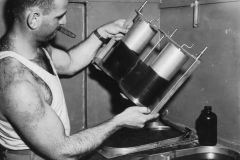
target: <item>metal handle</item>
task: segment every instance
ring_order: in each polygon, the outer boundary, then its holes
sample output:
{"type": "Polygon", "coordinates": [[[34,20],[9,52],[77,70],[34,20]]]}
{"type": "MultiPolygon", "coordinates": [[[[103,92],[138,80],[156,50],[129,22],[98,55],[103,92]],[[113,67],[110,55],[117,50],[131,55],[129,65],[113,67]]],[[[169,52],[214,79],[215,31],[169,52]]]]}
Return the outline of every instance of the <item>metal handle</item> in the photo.
{"type": "Polygon", "coordinates": [[[197,0],[195,0],[194,9],[194,22],[193,27],[196,28],[199,26],[199,1],[197,0]]]}

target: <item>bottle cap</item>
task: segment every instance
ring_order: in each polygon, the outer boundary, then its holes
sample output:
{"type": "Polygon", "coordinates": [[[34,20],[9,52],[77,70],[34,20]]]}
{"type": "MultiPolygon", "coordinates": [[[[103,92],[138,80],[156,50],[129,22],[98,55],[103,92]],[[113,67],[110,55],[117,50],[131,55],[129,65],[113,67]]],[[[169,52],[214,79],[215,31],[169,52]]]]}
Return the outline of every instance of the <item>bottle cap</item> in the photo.
{"type": "Polygon", "coordinates": [[[211,112],[212,108],[211,106],[206,106],[205,105],[204,110],[210,110],[211,112]]]}

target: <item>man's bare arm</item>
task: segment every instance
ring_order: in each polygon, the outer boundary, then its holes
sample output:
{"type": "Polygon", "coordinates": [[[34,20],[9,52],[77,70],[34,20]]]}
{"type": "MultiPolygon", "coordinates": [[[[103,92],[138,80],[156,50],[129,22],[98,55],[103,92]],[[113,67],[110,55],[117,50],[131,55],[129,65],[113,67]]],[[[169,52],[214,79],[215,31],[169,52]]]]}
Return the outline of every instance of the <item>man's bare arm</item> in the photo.
{"type": "MultiPolygon", "coordinates": [[[[70,49],[68,53],[62,50],[60,50],[51,46],[49,49],[56,69],[59,74],[64,74],[73,75],[73,74],[87,66],[93,59],[95,55],[99,49],[101,47],[102,43],[95,34],[90,34],[88,38],[70,49]]],[[[125,20],[119,20],[112,23],[107,24],[99,28],[98,29],[99,34],[100,34],[105,38],[111,38],[114,36],[116,40],[121,40],[122,36],[128,31],[122,27],[125,20]]]]}
{"type": "Polygon", "coordinates": [[[159,115],[146,115],[150,112],[144,107],[133,107],[129,108],[122,113],[116,116],[112,119],[100,125],[80,132],[71,136],[66,136],[64,132],[64,128],[62,123],[58,117],[48,104],[44,101],[44,96],[41,90],[30,77],[30,75],[23,76],[29,78],[25,79],[16,79],[4,88],[4,94],[1,95],[5,103],[1,110],[2,113],[15,129],[26,144],[31,148],[37,151],[47,159],[65,160],[70,159],[76,159],[95,149],[97,147],[114,132],[123,126],[140,128],[143,127],[145,122],[158,116],[159,115]]]}

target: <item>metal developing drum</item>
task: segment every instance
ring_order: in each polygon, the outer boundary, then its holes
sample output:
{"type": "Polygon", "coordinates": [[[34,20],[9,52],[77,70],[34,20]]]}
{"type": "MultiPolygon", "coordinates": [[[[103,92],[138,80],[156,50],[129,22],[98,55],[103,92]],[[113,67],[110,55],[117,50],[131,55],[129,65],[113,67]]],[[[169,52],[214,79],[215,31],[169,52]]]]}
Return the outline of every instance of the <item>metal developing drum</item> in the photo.
{"type": "Polygon", "coordinates": [[[129,48],[130,49],[135,52],[135,53],[140,54],[141,52],[151,40],[157,33],[157,30],[149,23],[151,22],[147,22],[143,16],[139,15],[131,29],[128,32],[123,38],[122,40],[129,48]]]}
{"type": "Polygon", "coordinates": [[[155,59],[150,66],[158,75],[165,79],[170,81],[172,78],[180,69],[188,59],[189,57],[186,55],[178,48],[173,44],[172,43],[168,43],[161,52],[155,59]]]}
{"type": "Polygon", "coordinates": [[[155,99],[165,88],[169,81],[161,77],[150,67],[148,69],[138,81],[128,90],[123,90],[124,93],[136,104],[140,106],[145,106],[147,107],[152,104],[155,99]]]}
{"type": "MultiPolygon", "coordinates": [[[[115,44],[114,45],[110,50],[107,55],[103,57],[102,63],[102,67],[103,71],[116,80],[116,81],[121,83],[126,77],[130,72],[135,73],[140,73],[137,71],[141,71],[141,73],[149,66],[146,66],[144,62],[142,62],[138,56],[138,55],[143,49],[151,40],[155,35],[156,35],[157,31],[150,23],[146,20],[145,21],[143,16],[139,14],[137,18],[133,21],[135,21],[133,26],[123,38],[123,39],[115,44]]],[[[132,85],[131,81],[129,84],[129,81],[126,81],[121,84],[127,84],[125,85],[130,86],[132,85]]]]}
{"type": "Polygon", "coordinates": [[[159,56],[155,59],[147,70],[137,81],[137,82],[128,89],[122,88],[123,92],[136,104],[142,106],[150,106],[159,95],[163,92],[165,88],[168,84],[171,79],[180,69],[188,59],[189,57],[171,43],[169,43],[162,51],[159,56]]]}
{"type": "Polygon", "coordinates": [[[139,60],[127,75],[126,77],[119,82],[121,88],[122,88],[127,91],[141,78],[148,69],[150,67],[148,66],[140,59],[139,60]]]}
{"type": "Polygon", "coordinates": [[[140,59],[136,53],[132,51],[121,41],[117,42],[113,49],[110,52],[107,57],[103,59],[102,65],[104,69],[105,74],[106,73],[118,82],[121,82],[133,69],[140,60],[140,59]]]}

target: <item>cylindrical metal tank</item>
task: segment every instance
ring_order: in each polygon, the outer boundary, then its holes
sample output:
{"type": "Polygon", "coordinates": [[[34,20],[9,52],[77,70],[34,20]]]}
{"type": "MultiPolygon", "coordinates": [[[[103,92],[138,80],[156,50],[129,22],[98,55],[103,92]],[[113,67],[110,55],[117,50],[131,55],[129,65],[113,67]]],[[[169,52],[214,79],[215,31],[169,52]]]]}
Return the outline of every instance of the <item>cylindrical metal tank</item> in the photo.
{"type": "Polygon", "coordinates": [[[174,75],[178,72],[183,65],[188,59],[189,57],[182,52],[181,49],[178,48],[173,44],[169,42],[164,48],[161,52],[155,59],[150,66],[158,75],[167,80],[171,80],[174,75]]]}
{"type": "Polygon", "coordinates": [[[151,23],[146,20],[142,15],[139,15],[136,19],[136,21],[132,27],[127,34],[123,37],[122,41],[128,46],[128,48],[135,52],[135,53],[140,54],[141,52],[151,40],[157,33],[157,31],[151,24],[151,23]]]}
{"type": "Polygon", "coordinates": [[[108,57],[103,59],[102,66],[104,67],[104,71],[114,79],[118,82],[121,82],[133,69],[140,60],[140,59],[136,53],[132,51],[121,41],[117,42],[113,49],[112,48],[110,55],[109,53],[108,57]]]}
{"type": "MultiPolygon", "coordinates": [[[[142,51],[155,35],[156,35],[157,31],[142,15],[138,15],[138,17],[133,21],[135,21],[132,27],[128,32],[123,38],[122,40],[116,43],[106,56],[105,55],[102,61],[103,70],[109,75],[116,80],[121,83],[126,77],[130,72],[135,73],[136,76],[140,76],[148,66],[140,59],[138,55],[142,51]]],[[[127,86],[131,85],[131,81],[129,84],[129,79],[125,81],[121,84],[126,84],[127,86]]],[[[135,78],[132,77],[130,81],[134,79],[136,80],[139,78],[133,77],[135,78]]]]}
{"type": "Polygon", "coordinates": [[[161,52],[155,59],[144,74],[137,80],[135,84],[132,84],[130,88],[126,89],[126,87],[122,87],[123,92],[136,104],[142,106],[150,106],[158,96],[162,93],[169,82],[173,77],[180,69],[188,59],[189,57],[186,55],[179,49],[174,45],[172,43],[168,43],[161,52]]]}

